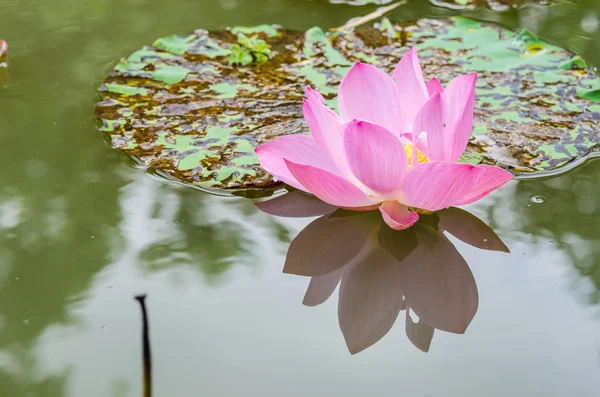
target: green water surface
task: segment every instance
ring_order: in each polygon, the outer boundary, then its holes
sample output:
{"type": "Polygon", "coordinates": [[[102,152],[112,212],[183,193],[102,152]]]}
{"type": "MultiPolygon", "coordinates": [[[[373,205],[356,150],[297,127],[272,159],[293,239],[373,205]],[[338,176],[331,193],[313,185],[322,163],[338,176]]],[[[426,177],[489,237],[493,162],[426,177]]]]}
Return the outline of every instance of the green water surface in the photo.
{"type": "MultiPolygon", "coordinates": [[[[280,219],[257,211],[250,199],[217,197],[163,182],[130,165],[107,145],[94,117],[97,87],[120,58],[168,33],[187,33],[197,28],[218,29],[230,25],[279,24],[292,29],[340,26],[352,17],[372,11],[375,7],[356,7],[304,0],[0,0],[0,38],[9,42],[8,81],[0,93],[0,397],[101,397],[142,396],[140,313],[134,295],[148,292],[153,353],[154,396],[446,396],[450,397],[569,396],[600,396],[600,160],[591,160],[576,169],[554,177],[514,181],[467,209],[490,225],[511,250],[511,254],[477,250],[453,239],[470,266],[479,287],[479,310],[464,336],[437,331],[428,354],[418,351],[405,337],[403,315],[383,340],[357,355],[350,355],[338,326],[336,294],[318,308],[301,305],[309,279],[281,273],[289,242],[311,219],[280,219]]],[[[548,7],[531,6],[501,13],[478,9],[461,14],[533,31],[546,40],[571,48],[596,65],[600,64],[600,1],[584,0],[548,7]]],[[[458,15],[460,11],[432,6],[425,0],[413,0],[390,15],[392,21],[458,15]]]]}

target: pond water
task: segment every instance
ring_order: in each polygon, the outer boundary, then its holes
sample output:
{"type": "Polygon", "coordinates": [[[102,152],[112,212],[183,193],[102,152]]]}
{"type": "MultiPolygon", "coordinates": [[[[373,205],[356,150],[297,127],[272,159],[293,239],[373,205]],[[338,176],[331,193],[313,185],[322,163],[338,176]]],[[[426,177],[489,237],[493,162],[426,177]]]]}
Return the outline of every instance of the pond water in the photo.
{"type": "MultiPolygon", "coordinates": [[[[464,208],[489,225],[512,252],[480,250],[454,237],[449,238],[468,264],[433,280],[414,275],[413,292],[425,297],[438,282],[459,285],[471,271],[479,298],[475,316],[463,335],[436,330],[427,354],[416,348],[406,335],[404,310],[384,338],[352,356],[338,324],[338,292],[318,306],[307,306],[325,300],[332,287],[304,298],[311,279],[282,272],[290,242],[315,218],[282,218],[259,211],[250,199],[214,196],[164,182],[132,167],[105,142],[94,115],[97,88],[118,59],[164,35],[236,25],[275,23],[291,28],[334,27],[375,8],[332,4],[324,0],[173,0],[166,2],[147,0],[31,0],[25,3],[3,0],[0,38],[9,42],[8,81],[0,90],[0,129],[2,182],[0,193],[0,396],[21,397],[142,396],[142,352],[140,311],[133,295],[148,293],[155,396],[299,396],[316,395],[365,396],[599,396],[600,387],[600,160],[592,159],[568,172],[512,181],[482,201],[464,208]]],[[[462,11],[434,6],[425,1],[414,0],[389,15],[392,21],[463,14],[514,28],[525,27],[549,41],[571,48],[595,65],[600,64],[600,2],[589,0],[546,7],[532,6],[498,13],[484,9],[462,11]]],[[[342,284],[346,290],[344,302],[367,305],[388,323],[379,334],[385,334],[401,307],[393,290],[395,273],[342,284]],[[350,297],[353,284],[360,293],[350,297]]],[[[436,245],[424,254],[452,262],[452,249],[437,251],[436,245]]],[[[355,236],[331,227],[323,234],[347,236],[349,251],[355,236]]],[[[474,295],[464,302],[473,312],[474,295]]],[[[347,324],[343,303],[339,321],[347,324]]]]}

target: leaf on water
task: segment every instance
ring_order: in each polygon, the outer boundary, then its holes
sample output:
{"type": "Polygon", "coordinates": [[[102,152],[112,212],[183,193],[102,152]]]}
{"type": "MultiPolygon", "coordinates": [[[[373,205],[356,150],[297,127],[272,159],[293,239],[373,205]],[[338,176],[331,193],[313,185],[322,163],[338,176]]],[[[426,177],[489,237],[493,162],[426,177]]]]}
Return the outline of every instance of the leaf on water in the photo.
{"type": "Polygon", "coordinates": [[[237,38],[238,44],[233,44],[231,50],[231,55],[230,64],[235,65],[248,65],[254,61],[258,63],[263,63],[269,60],[272,54],[270,47],[264,40],[260,39],[255,36],[249,37],[242,33],[238,33],[237,38]]]}
{"type": "Polygon", "coordinates": [[[458,162],[462,163],[473,164],[473,165],[480,164],[483,158],[482,155],[476,152],[465,152],[461,157],[458,161],[458,162]]]}
{"type": "MultiPolygon", "coordinates": [[[[502,11],[511,8],[517,8],[529,4],[548,5],[556,3],[560,0],[429,0],[435,5],[457,9],[472,9],[480,7],[488,7],[497,11],[502,11]]],[[[336,4],[342,4],[355,6],[376,5],[383,5],[391,3],[394,0],[327,0],[331,3],[336,4]]]]}
{"type": "Polygon", "coordinates": [[[330,3],[337,4],[343,4],[356,6],[373,5],[373,4],[378,5],[382,5],[391,3],[394,0],[329,0],[330,3]]]}
{"type": "Polygon", "coordinates": [[[253,59],[252,55],[249,50],[242,48],[238,44],[234,44],[231,49],[231,55],[230,64],[235,65],[247,65],[252,63],[253,59]]]}
{"type": "Polygon", "coordinates": [[[517,8],[528,4],[547,5],[556,3],[560,0],[429,0],[434,4],[440,6],[448,7],[456,9],[472,9],[480,7],[488,7],[496,11],[502,11],[511,8],[517,8]]]}
{"type": "Polygon", "coordinates": [[[248,34],[261,33],[265,34],[265,35],[270,38],[276,37],[281,34],[278,30],[279,26],[265,25],[260,25],[256,26],[240,26],[231,28],[231,33],[237,35],[241,33],[248,35],[248,34]]]}
{"type": "Polygon", "coordinates": [[[327,33],[316,27],[303,32],[287,30],[274,26],[245,27],[213,32],[198,30],[189,35],[169,36],[141,49],[119,63],[101,87],[101,100],[97,106],[97,114],[115,147],[136,158],[147,167],[188,184],[203,188],[236,190],[277,188],[281,186],[260,167],[253,150],[256,146],[278,136],[308,132],[301,111],[304,88],[310,84],[324,95],[329,106],[336,108],[337,87],[350,66],[358,60],[368,62],[390,72],[401,57],[414,45],[418,48],[426,79],[437,76],[445,86],[457,75],[474,71],[478,73],[477,102],[473,137],[462,162],[494,164],[513,171],[528,172],[553,169],[585,156],[599,146],[598,125],[600,121],[600,79],[582,59],[557,46],[543,42],[527,31],[516,33],[491,24],[460,18],[442,19],[424,19],[399,26],[385,19],[373,26],[327,33]],[[255,51],[245,52],[240,38],[255,51]]]}

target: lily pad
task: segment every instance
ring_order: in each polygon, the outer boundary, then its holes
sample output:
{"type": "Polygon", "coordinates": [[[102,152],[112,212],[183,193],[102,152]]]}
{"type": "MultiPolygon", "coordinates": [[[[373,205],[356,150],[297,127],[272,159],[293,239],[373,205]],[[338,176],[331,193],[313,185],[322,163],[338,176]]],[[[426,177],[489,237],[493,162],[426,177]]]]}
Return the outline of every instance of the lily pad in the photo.
{"type": "Polygon", "coordinates": [[[600,120],[600,79],[582,59],[561,48],[541,41],[525,30],[518,33],[490,24],[462,18],[428,19],[396,26],[385,19],[371,27],[327,33],[316,27],[304,32],[286,30],[276,26],[245,27],[213,32],[198,30],[189,35],[168,37],[138,51],[119,63],[101,87],[97,113],[113,146],[136,158],[147,167],[191,185],[211,189],[275,188],[279,186],[259,165],[253,148],[277,136],[308,132],[300,110],[304,87],[309,84],[323,93],[329,106],[335,108],[337,88],[346,71],[356,61],[368,62],[390,72],[401,57],[413,46],[417,47],[426,78],[437,77],[445,84],[460,73],[479,72],[474,133],[464,161],[498,165],[512,171],[529,172],[554,169],[588,154],[600,144],[600,136],[597,131],[600,120]],[[240,66],[230,65],[230,50],[240,32],[265,41],[272,52],[272,58],[265,62],[240,66]]]}
{"type": "Polygon", "coordinates": [[[511,8],[518,8],[529,4],[546,5],[557,3],[559,0],[432,0],[430,1],[436,5],[448,7],[456,9],[471,9],[481,7],[488,7],[497,11],[502,11],[511,8]]]}

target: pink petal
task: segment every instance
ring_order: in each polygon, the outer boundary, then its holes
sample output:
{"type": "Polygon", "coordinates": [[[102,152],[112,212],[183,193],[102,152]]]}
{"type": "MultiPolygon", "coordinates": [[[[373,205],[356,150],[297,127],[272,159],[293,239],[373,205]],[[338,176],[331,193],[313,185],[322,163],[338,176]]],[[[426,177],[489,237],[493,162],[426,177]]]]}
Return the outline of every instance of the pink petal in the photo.
{"type": "Polygon", "coordinates": [[[316,93],[316,91],[310,91],[307,87],[307,92],[308,98],[304,99],[302,108],[306,122],[313,137],[317,144],[326,151],[340,170],[347,170],[348,168],[346,159],[344,155],[342,136],[343,130],[343,125],[337,114],[323,104],[312,92],[316,93]]]}
{"type": "Polygon", "coordinates": [[[513,178],[513,175],[509,172],[499,167],[486,165],[477,165],[476,167],[483,170],[484,172],[482,176],[474,187],[463,197],[453,205],[465,205],[476,201],[484,197],[491,192],[503,185],[511,179],[513,178]]]}
{"type": "Polygon", "coordinates": [[[261,166],[268,172],[280,180],[292,186],[305,191],[308,191],[289,171],[285,163],[285,159],[304,165],[310,165],[327,170],[336,174],[341,174],[327,153],[309,136],[297,134],[279,137],[269,141],[257,147],[255,151],[258,157],[261,166]]]}
{"type": "MultiPolygon", "coordinates": [[[[429,146],[427,138],[427,133],[423,131],[417,136],[416,145],[417,149],[418,149],[428,158],[430,158],[430,153],[429,146]]],[[[413,138],[412,133],[405,133],[401,138],[405,138],[407,143],[408,143],[412,144],[413,140],[413,138]]]]}
{"type": "Polygon", "coordinates": [[[401,103],[398,88],[392,78],[376,67],[358,62],[350,70],[344,78],[339,88],[338,103],[340,114],[342,121],[347,122],[355,119],[367,121],[381,126],[398,135],[404,132],[405,119],[401,107],[401,103]]]}
{"type": "Polygon", "coordinates": [[[411,138],[411,162],[410,166],[414,168],[418,163],[417,141],[417,139],[421,134],[423,132],[414,133],[413,131],[411,138]]]}
{"type": "Polygon", "coordinates": [[[484,173],[485,171],[475,166],[468,164],[441,162],[428,162],[421,164],[409,172],[405,178],[400,199],[400,202],[410,207],[414,207],[431,211],[436,211],[454,205],[468,193],[472,190],[484,173]]]}
{"type": "Polygon", "coordinates": [[[444,94],[444,89],[442,85],[437,78],[435,78],[435,77],[431,79],[429,83],[427,83],[427,89],[429,96],[432,96],[435,92],[439,92],[440,94],[444,94]]]}
{"type": "Polygon", "coordinates": [[[255,206],[263,212],[276,216],[283,217],[310,217],[323,215],[335,211],[337,207],[328,204],[313,196],[297,190],[265,201],[255,203],[255,206]]]}
{"type": "Polygon", "coordinates": [[[442,160],[455,162],[462,156],[471,136],[473,125],[473,116],[475,97],[476,73],[459,76],[452,81],[445,90],[442,99],[444,110],[444,122],[446,123],[448,131],[445,135],[446,157],[442,160]]]}
{"type": "Polygon", "coordinates": [[[418,134],[422,132],[426,133],[429,150],[429,156],[430,160],[439,161],[443,161],[445,157],[445,135],[448,131],[443,122],[443,109],[442,98],[439,92],[435,92],[432,96],[421,108],[416,116],[412,134],[418,134]]]}
{"type": "Polygon", "coordinates": [[[392,200],[396,199],[399,192],[402,179],[407,171],[407,160],[406,152],[399,138],[384,128],[377,125],[362,121],[352,121],[346,128],[344,134],[345,154],[351,171],[359,181],[374,192],[387,197],[392,200]]]}
{"type": "Polygon", "coordinates": [[[402,108],[406,117],[409,122],[413,120],[419,110],[429,97],[429,95],[424,80],[416,49],[413,48],[401,59],[394,70],[393,77],[397,84],[399,89],[400,97],[402,108]]]}
{"type": "Polygon", "coordinates": [[[419,219],[419,215],[415,212],[411,211],[405,206],[396,201],[386,201],[378,208],[382,214],[383,218],[387,225],[396,230],[402,230],[410,227],[419,219]]]}
{"type": "Polygon", "coordinates": [[[308,86],[305,89],[305,94],[308,98],[312,98],[317,100],[320,103],[324,103],[325,99],[319,92],[315,90],[308,86]]]}
{"type": "Polygon", "coordinates": [[[362,191],[346,179],[324,169],[312,166],[299,164],[291,161],[285,160],[288,168],[295,179],[310,192],[322,200],[332,205],[348,208],[369,206],[378,203],[374,199],[368,196],[362,191]]]}

